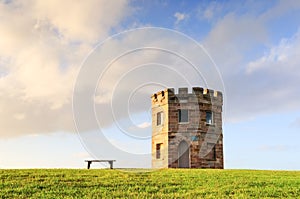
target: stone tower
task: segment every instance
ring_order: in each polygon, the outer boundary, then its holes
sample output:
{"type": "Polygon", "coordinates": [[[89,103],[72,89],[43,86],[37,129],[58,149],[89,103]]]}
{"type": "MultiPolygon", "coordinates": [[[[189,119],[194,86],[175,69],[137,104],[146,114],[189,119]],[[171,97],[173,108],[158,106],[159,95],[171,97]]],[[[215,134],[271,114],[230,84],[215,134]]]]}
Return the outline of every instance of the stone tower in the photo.
{"type": "Polygon", "coordinates": [[[152,168],[214,168],[223,169],[223,145],[222,122],[222,112],[223,98],[221,92],[208,89],[204,89],[199,87],[192,87],[192,93],[188,93],[188,88],[178,88],[178,94],[175,94],[174,89],[170,88],[164,90],[156,93],[151,96],[152,104],[152,168]]]}

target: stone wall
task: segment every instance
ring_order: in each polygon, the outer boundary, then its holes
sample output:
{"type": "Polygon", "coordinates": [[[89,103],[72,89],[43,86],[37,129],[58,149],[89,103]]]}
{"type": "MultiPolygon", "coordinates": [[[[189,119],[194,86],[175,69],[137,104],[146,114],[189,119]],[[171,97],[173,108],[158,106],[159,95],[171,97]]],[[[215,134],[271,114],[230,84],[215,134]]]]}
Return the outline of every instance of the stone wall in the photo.
{"type": "Polygon", "coordinates": [[[152,150],[152,166],[156,168],[159,167],[167,167],[176,168],[179,166],[178,161],[178,147],[181,141],[185,141],[189,146],[189,168],[223,168],[223,145],[222,122],[222,109],[223,101],[222,94],[223,93],[197,87],[193,89],[193,93],[188,93],[188,88],[179,88],[178,94],[175,94],[174,89],[166,89],[153,95],[152,96],[152,125],[153,129],[152,150]],[[160,142],[162,142],[165,147],[163,152],[164,157],[168,157],[167,161],[155,159],[155,144],[160,142]],[[165,112],[164,126],[160,130],[156,125],[156,113],[162,110],[165,112]],[[178,121],[178,110],[188,110],[188,122],[180,123],[178,121]],[[206,112],[213,112],[213,123],[211,124],[206,123],[206,112]],[[162,98],[162,92],[164,96],[162,98]]]}
{"type": "Polygon", "coordinates": [[[167,92],[162,91],[155,94],[151,96],[152,104],[152,167],[155,168],[164,168],[168,167],[168,114],[167,116],[168,110],[168,96],[167,92]],[[163,115],[163,120],[162,125],[157,125],[157,113],[162,111],[163,115]],[[157,144],[161,144],[161,156],[158,160],[156,157],[156,146],[157,144]]]}

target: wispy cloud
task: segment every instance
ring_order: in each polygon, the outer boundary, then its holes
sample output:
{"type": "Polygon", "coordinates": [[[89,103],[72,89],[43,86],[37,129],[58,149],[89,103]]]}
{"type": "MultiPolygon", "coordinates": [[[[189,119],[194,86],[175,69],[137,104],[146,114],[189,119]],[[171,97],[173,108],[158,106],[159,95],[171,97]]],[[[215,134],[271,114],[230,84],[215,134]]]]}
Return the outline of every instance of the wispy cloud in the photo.
{"type": "Polygon", "coordinates": [[[142,128],[147,128],[151,126],[151,123],[149,122],[144,122],[142,123],[137,125],[137,127],[142,128]]]}
{"type": "Polygon", "coordinates": [[[202,19],[210,21],[211,20],[217,15],[219,15],[221,13],[222,7],[221,3],[215,2],[217,1],[212,1],[205,7],[199,6],[197,10],[197,15],[199,19],[202,19]]]}
{"type": "Polygon", "coordinates": [[[300,29],[297,33],[290,38],[283,38],[277,46],[274,46],[269,49],[269,52],[265,53],[265,55],[254,61],[249,63],[247,67],[247,72],[251,74],[257,71],[266,70],[272,73],[286,74],[287,73],[291,75],[296,75],[296,76],[300,75],[300,70],[299,66],[300,58],[300,29]]]}
{"type": "MultiPolygon", "coordinates": [[[[0,112],[1,124],[0,128],[1,136],[14,136],[22,134],[31,134],[43,132],[64,131],[74,131],[71,102],[71,98],[75,79],[79,69],[79,65],[87,54],[98,41],[107,37],[113,28],[118,27],[120,23],[131,11],[127,1],[113,1],[95,0],[74,5],[71,0],[63,1],[44,1],[30,0],[29,2],[17,1],[12,1],[8,4],[0,3],[0,16],[2,20],[0,24],[0,112]]],[[[226,13],[215,22],[210,32],[202,42],[221,70],[227,89],[229,117],[233,120],[241,120],[245,118],[250,118],[261,113],[284,110],[291,108],[300,108],[298,87],[300,71],[297,66],[299,62],[300,42],[299,32],[290,38],[281,39],[281,42],[270,47],[266,45],[269,41],[268,21],[287,13],[289,9],[299,7],[298,3],[293,3],[289,1],[282,8],[283,1],[279,1],[276,6],[268,9],[264,14],[250,13],[244,14],[232,12],[226,13]],[[262,56],[251,57],[247,51],[256,49],[258,44],[265,47],[267,53],[262,56]]],[[[114,68],[103,84],[110,88],[112,84],[118,83],[118,75],[123,74],[128,64],[136,65],[153,60],[167,64],[183,64],[172,58],[162,55],[147,52],[147,56],[128,56],[126,60],[115,63],[114,68]]],[[[110,106],[109,102],[112,97],[111,90],[102,90],[95,93],[96,110],[106,115],[110,106]]],[[[203,10],[203,17],[210,19],[215,17],[218,10],[222,9],[222,5],[216,3],[210,5],[203,10]]],[[[154,70],[153,74],[149,72],[131,79],[132,82],[138,84],[147,78],[152,79],[158,79],[163,72],[154,70]]],[[[121,110],[124,93],[130,93],[128,85],[119,85],[120,96],[114,96],[116,100],[114,107],[121,110]]],[[[135,35],[135,38],[126,38],[122,41],[116,41],[115,49],[123,45],[128,45],[127,41],[143,42],[150,35],[135,35]]],[[[175,12],[176,25],[187,19],[189,15],[183,12],[175,12]]],[[[165,83],[170,83],[175,87],[183,83],[180,78],[169,78],[164,75],[165,83]]],[[[136,104],[136,113],[144,109],[140,99],[136,104]]],[[[186,74],[185,66],[181,65],[179,73],[186,74]]],[[[140,124],[140,128],[146,128],[148,123],[140,124]]],[[[156,42],[168,42],[160,37],[156,42]]],[[[149,92],[144,94],[145,99],[149,100],[149,92]]],[[[197,56],[197,53],[190,52],[191,56],[197,56]]]]}
{"type": "Polygon", "coordinates": [[[174,15],[174,16],[176,19],[175,24],[177,24],[184,20],[188,18],[188,15],[184,13],[176,12],[174,15]]]}
{"type": "MultiPolygon", "coordinates": [[[[269,23],[280,15],[284,15],[288,13],[288,9],[279,7],[276,5],[261,13],[249,13],[243,14],[232,12],[227,14],[216,22],[216,24],[211,30],[207,37],[203,41],[204,45],[208,50],[220,69],[226,86],[227,102],[227,114],[226,121],[238,121],[252,119],[261,114],[265,114],[290,110],[300,109],[298,86],[300,73],[298,65],[300,48],[299,35],[299,31],[295,32],[291,37],[283,38],[278,42],[270,45],[269,23]]],[[[293,5],[289,4],[291,10],[293,5]]]]}

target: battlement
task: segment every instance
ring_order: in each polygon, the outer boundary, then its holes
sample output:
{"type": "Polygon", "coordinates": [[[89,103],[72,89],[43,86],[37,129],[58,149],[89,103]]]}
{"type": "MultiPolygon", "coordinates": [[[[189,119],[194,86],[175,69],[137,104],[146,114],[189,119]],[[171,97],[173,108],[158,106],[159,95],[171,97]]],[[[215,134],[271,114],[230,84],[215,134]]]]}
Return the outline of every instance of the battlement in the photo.
{"type": "Polygon", "coordinates": [[[177,93],[176,93],[174,88],[167,88],[163,90],[153,94],[151,97],[153,102],[160,100],[160,101],[164,100],[167,96],[169,99],[178,98],[191,98],[195,97],[199,99],[206,99],[212,101],[218,101],[222,102],[223,100],[223,95],[221,91],[216,91],[211,89],[199,87],[192,87],[192,93],[190,93],[189,94],[187,86],[183,88],[178,88],[177,93]]]}
{"type": "Polygon", "coordinates": [[[182,87],[175,90],[174,88],[167,88],[155,93],[151,97],[152,123],[152,164],[153,168],[216,168],[220,169],[224,168],[223,149],[222,118],[223,97],[222,92],[200,87],[191,87],[193,88],[182,87]]]}

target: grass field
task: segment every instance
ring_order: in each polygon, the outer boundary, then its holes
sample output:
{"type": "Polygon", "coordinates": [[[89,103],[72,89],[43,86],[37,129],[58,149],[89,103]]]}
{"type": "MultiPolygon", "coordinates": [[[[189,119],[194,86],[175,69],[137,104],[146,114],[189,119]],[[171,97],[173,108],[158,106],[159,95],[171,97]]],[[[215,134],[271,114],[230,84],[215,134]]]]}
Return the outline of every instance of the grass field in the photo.
{"type": "Polygon", "coordinates": [[[300,172],[288,171],[263,171],[241,170],[213,170],[191,169],[170,169],[148,172],[126,172],[117,170],[97,169],[88,170],[74,169],[30,169],[28,170],[0,170],[0,198],[300,198],[300,172]]]}

